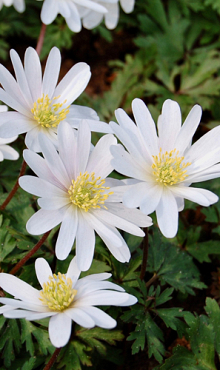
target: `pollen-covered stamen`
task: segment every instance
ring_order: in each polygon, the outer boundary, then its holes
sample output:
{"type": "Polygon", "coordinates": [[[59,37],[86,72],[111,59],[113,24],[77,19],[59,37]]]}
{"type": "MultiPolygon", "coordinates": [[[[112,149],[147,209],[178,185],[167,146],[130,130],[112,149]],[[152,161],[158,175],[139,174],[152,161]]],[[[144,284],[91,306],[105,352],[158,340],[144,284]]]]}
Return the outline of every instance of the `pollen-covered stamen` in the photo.
{"type": "Polygon", "coordinates": [[[161,148],[158,156],[153,156],[154,162],[152,166],[154,176],[156,177],[156,181],[164,185],[173,185],[178,183],[184,181],[187,176],[187,172],[186,168],[191,164],[190,162],[184,163],[184,156],[178,156],[180,151],[173,150],[169,152],[166,151],[163,155],[161,148]]]}
{"type": "Polygon", "coordinates": [[[63,103],[57,103],[53,102],[58,99],[60,97],[59,96],[52,99],[49,98],[47,94],[43,94],[42,97],[37,100],[37,102],[34,102],[33,108],[31,110],[34,116],[34,119],[43,127],[49,128],[56,127],[60,122],[66,118],[66,116],[69,112],[69,106],[65,108],[62,109],[62,106],[66,103],[66,99],[63,103]]]}
{"type": "Polygon", "coordinates": [[[104,188],[105,180],[100,177],[95,178],[95,173],[88,174],[90,173],[85,172],[85,173],[78,176],[76,180],[72,180],[72,185],[69,187],[68,192],[69,193],[71,202],[80,208],[87,212],[91,208],[100,208],[101,204],[106,210],[108,208],[104,204],[106,200],[113,192],[106,193],[104,192],[110,188],[105,186],[104,188]]]}
{"type": "Polygon", "coordinates": [[[72,303],[77,292],[78,291],[71,288],[73,284],[71,278],[66,278],[66,274],[57,273],[59,275],[53,274],[53,276],[49,276],[49,281],[43,284],[43,289],[40,293],[41,298],[38,298],[53,311],[62,311],[69,307],[71,303],[72,303]]]}

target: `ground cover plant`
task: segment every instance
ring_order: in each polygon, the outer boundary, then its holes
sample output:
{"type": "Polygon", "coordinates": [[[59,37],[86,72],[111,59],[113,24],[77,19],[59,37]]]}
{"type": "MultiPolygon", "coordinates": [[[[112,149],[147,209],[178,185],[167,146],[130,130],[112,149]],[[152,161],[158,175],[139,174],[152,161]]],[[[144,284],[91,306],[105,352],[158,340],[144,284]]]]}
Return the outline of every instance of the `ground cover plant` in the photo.
{"type": "Polygon", "coordinates": [[[220,120],[220,0],[80,0],[18,0],[10,1],[2,0],[0,14],[0,210],[0,369],[5,370],[83,370],[89,368],[127,370],[218,370],[220,365],[220,120]]]}

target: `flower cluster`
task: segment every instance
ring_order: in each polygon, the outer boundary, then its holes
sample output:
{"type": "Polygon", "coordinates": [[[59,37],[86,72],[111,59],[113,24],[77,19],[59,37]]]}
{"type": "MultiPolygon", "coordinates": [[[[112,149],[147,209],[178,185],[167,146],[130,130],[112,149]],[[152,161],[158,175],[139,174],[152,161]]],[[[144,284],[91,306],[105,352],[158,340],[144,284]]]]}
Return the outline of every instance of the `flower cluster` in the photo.
{"type": "MultiPolygon", "coordinates": [[[[192,138],[200,122],[202,111],[200,105],[194,105],[182,126],[180,106],[172,100],[165,100],[156,127],[149,111],[142,100],[134,99],[132,105],[135,122],[121,109],[117,109],[115,113],[118,124],[114,122],[107,123],[99,121],[99,117],[92,108],[71,105],[87,86],[91,74],[89,66],[85,63],[79,63],[72,67],[63,79],[57,84],[60,69],[61,57],[58,48],[53,48],[48,57],[43,76],[39,58],[34,48],[28,48],[25,54],[24,68],[17,53],[12,49],[11,58],[15,74],[15,78],[0,64],[0,99],[15,111],[8,111],[3,107],[0,116],[0,151],[0,158],[17,159],[18,155],[13,149],[3,145],[16,139],[16,135],[26,133],[25,142],[28,149],[24,150],[23,157],[35,175],[20,176],[19,184],[26,191],[38,197],[37,202],[40,208],[28,221],[26,227],[28,232],[33,235],[40,235],[60,225],[55,247],[56,258],[64,261],[75,247],[75,255],[66,274],[53,274],[47,262],[41,258],[36,260],[35,270],[42,289],[39,291],[12,275],[0,273],[0,286],[15,298],[0,298],[0,313],[9,318],[24,318],[28,320],[37,320],[49,317],[49,336],[54,346],[59,347],[66,345],[71,335],[72,321],[89,329],[95,325],[105,328],[113,328],[117,324],[109,315],[94,306],[107,305],[129,306],[136,303],[137,299],[133,296],[125,293],[123,288],[105,280],[112,275],[106,273],[91,275],[78,280],[81,271],[86,271],[90,268],[95,251],[96,233],[100,237],[112,255],[119,261],[123,263],[129,262],[131,255],[129,248],[118,229],[143,238],[145,234],[142,229],[152,225],[150,214],[155,211],[160,230],[168,238],[174,237],[178,229],[178,214],[184,207],[184,198],[194,201],[203,206],[208,206],[218,201],[218,197],[210,191],[189,186],[193,183],[220,177],[220,126],[213,129],[192,145],[192,138]],[[94,147],[91,142],[91,131],[105,133],[94,147]],[[115,170],[125,176],[131,177],[120,180],[108,176],[115,170]],[[121,143],[117,144],[117,137],[121,143]]],[[[104,3],[108,9],[119,6],[116,0],[109,1],[75,0],[68,3],[73,13],[75,8],[91,7],[83,20],[96,17],[91,12],[101,11],[104,3]]],[[[53,16],[59,11],[69,15],[67,6],[57,0],[53,16]]],[[[125,11],[131,11],[135,1],[120,1],[125,11]]],[[[45,0],[43,10],[55,2],[45,0]]]]}
{"type": "MultiPolygon", "coordinates": [[[[67,1],[59,0],[44,0],[43,7],[42,5],[41,19],[43,23],[48,24],[52,23],[59,13],[64,17],[68,26],[72,31],[77,32],[81,30],[82,25],[88,29],[92,29],[101,23],[102,20],[105,19],[105,23],[107,28],[111,29],[115,28],[118,22],[119,14],[119,0],[71,0],[67,1]]],[[[135,0],[120,0],[121,5],[123,9],[127,14],[133,11],[135,0]]]]}

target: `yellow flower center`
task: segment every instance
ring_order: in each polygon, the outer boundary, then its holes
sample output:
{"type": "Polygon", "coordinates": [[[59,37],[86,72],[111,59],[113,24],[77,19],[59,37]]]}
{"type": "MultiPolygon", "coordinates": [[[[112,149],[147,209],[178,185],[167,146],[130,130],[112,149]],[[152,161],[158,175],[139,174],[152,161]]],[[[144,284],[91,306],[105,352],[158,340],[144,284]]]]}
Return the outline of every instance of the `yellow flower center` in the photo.
{"type": "Polygon", "coordinates": [[[156,177],[156,181],[164,185],[173,185],[185,180],[187,176],[187,171],[185,168],[191,164],[190,162],[186,163],[183,162],[185,156],[178,156],[179,152],[175,149],[169,152],[166,151],[163,155],[161,148],[158,156],[153,156],[154,162],[152,166],[154,176],[156,177]]]}
{"type": "Polygon", "coordinates": [[[34,116],[34,119],[43,127],[49,128],[56,127],[60,122],[66,118],[66,116],[69,112],[69,106],[65,108],[61,109],[62,107],[66,102],[66,100],[62,103],[54,103],[55,100],[59,98],[59,96],[55,97],[51,100],[48,96],[43,94],[42,97],[37,100],[37,102],[34,102],[33,108],[31,110],[34,116]]]}
{"type": "Polygon", "coordinates": [[[104,187],[105,180],[100,177],[95,178],[95,173],[88,174],[90,173],[85,172],[85,173],[78,176],[76,180],[72,180],[72,185],[69,187],[68,192],[69,193],[71,202],[80,208],[87,212],[91,208],[101,208],[100,205],[101,205],[106,209],[108,208],[104,206],[106,199],[114,192],[104,193],[110,187],[104,187]]]}
{"type": "Polygon", "coordinates": [[[72,289],[72,281],[70,278],[66,278],[65,274],[57,273],[59,275],[53,274],[53,276],[49,276],[49,281],[43,284],[43,289],[40,293],[41,298],[38,298],[53,311],[62,311],[69,307],[71,303],[72,303],[77,292],[77,290],[72,289]]]}

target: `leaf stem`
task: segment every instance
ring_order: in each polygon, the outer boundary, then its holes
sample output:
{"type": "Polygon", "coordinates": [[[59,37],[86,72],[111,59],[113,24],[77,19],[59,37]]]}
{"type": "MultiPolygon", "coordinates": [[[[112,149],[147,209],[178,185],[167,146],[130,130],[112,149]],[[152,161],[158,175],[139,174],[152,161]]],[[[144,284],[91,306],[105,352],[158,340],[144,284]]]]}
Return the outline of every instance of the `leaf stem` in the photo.
{"type": "Polygon", "coordinates": [[[38,242],[27,254],[27,255],[22,258],[14,267],[10,272],[10,274],[14,275],[26,262],[27,261],[31,258],[34,254],[42,245],[47,238],[50,233],[53,230],[50,230],[46,232],[38,242]]]}
{"type": "Polygon", "coordinates": [[[27,165],[25,161],[23,160],[20,172],[17,180],[16,181],[15,185],[14,186],[6,199],[0,207],[0,210],[3,211],[11,200],[17,191],[19,187],[19,185],[18,181],[20,177],[24,175],[26,168],[27,165]]]}
{"type": "Polygon", "coordinates": [[[140,279],[143,280],[145,275],[147,265],[148,253],[148,249],[149,245],[148,240],[148,228],[144,228],[145,236],[142,243],[143,247],[143,255],[142,264],[141,268],[140,279]]]}
{"type": "Polygon", "coordinates": [[[51,368],[55,362],[62,348],[56,348],[56,349],[53,354],[51,358],[44,368],[43,370],[47,370],[51,369],[51,368]]]}
{"type": "Polygon", "coordinates": [[[37,42],[36,51],[38,53],[39,57],[43,46],[44,40],[46,30],[46,26],[43,22],[42,24],[38,40],[37,42]]]}
{"type": "Polygon", "coordinates": [[[151,279],[147,282],[146,283],[146,287],[149,287],[153,282],[159,278],[159,274],[158,276],[157,273],[154,273],[154,274],[151,279]]]}

